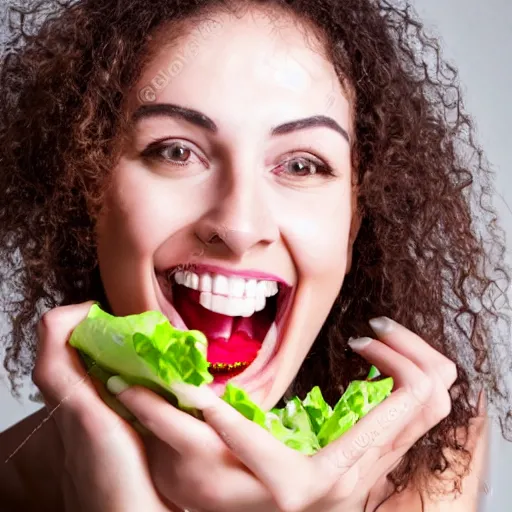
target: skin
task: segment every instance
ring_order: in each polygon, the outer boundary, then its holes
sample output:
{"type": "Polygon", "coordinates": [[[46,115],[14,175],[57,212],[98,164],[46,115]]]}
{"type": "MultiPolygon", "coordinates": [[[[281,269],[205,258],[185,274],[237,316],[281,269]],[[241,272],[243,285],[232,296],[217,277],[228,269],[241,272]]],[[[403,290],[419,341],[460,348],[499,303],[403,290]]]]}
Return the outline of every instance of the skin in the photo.
{"type": "MultiPolygon", "coordinates": [[[[140,510],[141,505],[151,511],[181,510],[175,506],[201,511],[290,511],[313,512],[347,510],[358,512],[373,511],[387,496],[389,489],[385,477],[419,438],[448,414],[450,406],[448,390],[456,379],[455,365],[413,333],[390,319],[383,318],[381,327],[374,327],[378,337],[363,348],[353,348],[395,381],[393,393],[344,435],[310,458],[286,447],[257,425],[247,420],[206,388],[185,387],[182,392],[190,403],[203,410],[206,424],[175,408],[150,390],[136,386],[116,393],[118,398],[152,434],[140,436],[97,396],[106,390],[86,376],[76,353],[67,342],[72,331],[87,314],[92,302],[57,308],[44,315],[39,328],[39,349],[33,378],[43,394],[56,429],[60,453],[56,464],[64,500],[63,510],[140,510]]],[[[426,511],[476,511],[476,491],[486,440],[485,404],[480,403],[478,416],[471,425],[469,438],[461,441],[475,454],[474,471],[464,483],[466,493],[456,500],[426,502],[426,511]]],[[[418,492],[412,488],[388,501],[377,511],[402,510],[418,512],[422,510],[418,492]]]]}
{"type": "MultiPolygon", "coordinates": [[[[201,111],[219,126],[216,136],[182,119],[157,116],[142,119],[134,126],[124,154],[114,172],[114,184],[97,230],[100,269],[109,302],[115,314],[124,315],[151,309],[165,309],[156,274],[173,266],[190,262],[208,263],[228,269],[257,270],[277,275],[296,288],[295,301],[273,371],[249,388],[254,399],[265,407],[272,407],[287,390],[327,316],[349,268],[351,250],[359,219],[353,214],[356,190],[351,183],[350,145],[339,132],[320,126],[284,135],[268,136],[272,127],[314,115],[330,115],[346,132],[352,133],[350,105],[340,86],[332,90],[337,77],[331,64],[318,53],[305,47],[303,34],[290,24],[281,23],[278,35],[271,33],[275,25],[264,16],[237,18],[219,15],[221,27],[183,68],[158,94],[153,104],[175,104],[201,111]],[[145,161],[140,155],[152,141],[165,138],[164,144],[185,144],[189,152],[163,151],[165,160],[145,161]],[[332,163],[334,176],[316,175],[301,177],[300,170],[315,170],[315,165],[298,158],[332,163]],[[226,242],[204,247],[213,230],[222,234],[226,242]],[[335,94],[335,102],[327,106],[327,100],[335,94]],[[180,159],[188,165],[180,167],[180,159]]],[[[170,48],[163,46],[148,66],[129,99],[129,118],[141,106],[138,92],[197,38],[195,31],[170,48]]]]}
{"type": "MultiPolygon", "coordinates": [[[[267,376],[252,381],[251,396],[265,408],[272,407],[289,387],[326,317],[350,267],[351,249],[360,221],[354,213],[356,192],[351,183],[350,146],[340,134],[326,128],[310,128],[293,134],[268,137],[272,126],[313,115],[330,115],[352,136],[351,103],[337,83],[333,68],[320,52],[305,48],[303,34],[290,24],[282,25],[277,36],[265,17],[221,18],[222,27],[168,85],[160,89],[153,103],[172,103],[199,110],[213,119],[220,129],[215,136],[182,120],[149,117],[136,124],[114,174],[113,185],[97,229],[100,268],[110,307],[119,316],[163,307],[156,275],[160,270],[193,260],[234,269],[256,269],[277,274],[295,287],[296,295],[277,358],[267,376]],[[164,161],[144,161],[139,155],[152,140],[183,141],[192,150],[191,163],[183,168],[164,161]],[[335,176],[294,177],[283,162],[296,154],[332,162],[335,176]],[[216,244],[206,244],[213,229],[225,238],[216,244]]],[[[147,389],[136,387],[122,391],[109,388],[152,434],[140,435],[99,398],[107,390],[87,377],[75,351],[66,343],[73,329],[86,316],[91,303],[56,308],[43,316],[39,329],[39,349],[33,377],[52,413],[46,453],[60,484],[63,500],[53,510],[149,510],[248,511],[321,512],[374,510],[389,494],[385,477],[408,449],[450,412],[449,390],[456,377],[456,366],[413,333],[388,318],[372,327],[378,336],[367,347],[354,349],[396,382],[392,395],[341,438],[310,458],[289,449],[229,407],[208,389],[183,388],[182,392],[204,413],[204,423],[178,410],[147,389]]],[[[140,92],[175,56],[179,48],[162,45],[127,100],[128,114],[140,107],[140,92]]],[[[421,511],[418,493],[411,488],[398,499],[385,502],[394,510],[421,511]]],[[[450,511],[476,508],[474,496],[466,495],[458,510],[449,502],[450,511]]],[[[467,444],[473,449],[483,430],[479,423],[467,444]]],[[[35,476],[25,489],[42,493],[35,476]]],[[[10,443],[21,441],[12,431],[10,443]]],[[[187,45],[190,34],[179,43],[187,45]]]]}

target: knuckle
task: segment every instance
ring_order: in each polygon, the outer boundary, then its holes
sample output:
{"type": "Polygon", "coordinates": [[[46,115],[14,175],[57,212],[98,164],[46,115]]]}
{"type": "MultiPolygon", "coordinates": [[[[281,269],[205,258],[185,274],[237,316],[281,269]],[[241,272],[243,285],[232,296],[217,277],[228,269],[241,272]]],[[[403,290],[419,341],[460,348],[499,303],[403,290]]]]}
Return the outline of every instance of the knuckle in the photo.
{"type": "Polygon", "coordinates": [[[48,377],[52,375],[51,366],[51,362],[47,362],[37,361],[32,371],[31,376],[33,382],[39,389],[43,395],[49,388],[49,381],[48,377]]]}
{"type": "Polygon", "coordinates": [[[452,403],[450,395],[441,383],[438,387],[428,402],[423,407],[424,412],[431,428],[450,415],[452,408],[452,403]]]}
{"type": "Polygon", "coordinates": [[[56,369],[55,363],[47,362],[36,364],[32,372],[32,380],[43,396],[46,405],[52,408],[59,408],[55,411],[56,417],[60,418],[65,413],[66,417],[71,415],[76,418],[78,415],[80,420],[89,421],[95,415],[91,415],[91,411],[82,405],[83,400],[81,382],[77,382],[65,373],[63,374],[56,369]]]}
{"type": "Polygon", "coordinates": [[[452,404],[451,397],[447,391],[440,396],[436,405],[436,410],[440,420],[444,419],[450,415],[452,408],[452,404]]]}
{"type": "Polygon", "coordinates": [[[38,332],[40,337],[44,339],[46,336],[50,336],[55,330],[58,326],[61,314],[60,308],[55,308],[48,311],[43,314],[38,324],[38,332]]]}
{"type": "Polygon", "coordinates": [[[81,304],[75,304],[63,306],[59,306],[47,311],[42,315],[37,327],[39,337],[43,339],[50,337],[67,335],[72,328],[76,326],[81,319],[85,318],[94,301],[88,301],[81,304]]]}
{"type": "Polygon", "coordinates": [[[37,363],[36,363],[33,368],[31,374],[31,378],[33,382],[41,391],[42,393],[43,388],[42,383],[43,385],[43,379],[41,373],[41,365],[37,363]]]}
{"type": "Polygon", "coordinates": [[[448,359],[443,367],[443,376],[444,374],[446,381],[448,389],[449,388],[454,384],[458,377],[458,373],[457,366],[453,361],[449,360],[448,359]]]}
{"type": "Polygon", "coordinates": [[[58,369],[57,362],[49,360],[39,360],[34,366],[31,375],[32,380],[44,396],[45,395],[54,395],[62,393],[62,389],[71,388],[74,382],[70,381],[67,374],[63,374],[58,369]]]}
{"type": "Polygon", "coordinates": [[[433,392],[434,388],[434,382],[429,376],[425,375],[410,386],[410,391],[415,399],[421,404],[426,404],[431,396],[433,392]]]}
{"type": "Polygon", "coordinates": [[[43,350],[44,346],[48,344],[48,340],[52,338],[54,335],[57,320],[59,315],[58,308],[44,312],[37,325],[37,334],[38,338],[37,355],[31,375],[32,380],[37,387],[42,391],[46,388],[47,384],[49,378],[56,373],[52,367],[53,359],[49,357],[47,352],[43,350]]]}

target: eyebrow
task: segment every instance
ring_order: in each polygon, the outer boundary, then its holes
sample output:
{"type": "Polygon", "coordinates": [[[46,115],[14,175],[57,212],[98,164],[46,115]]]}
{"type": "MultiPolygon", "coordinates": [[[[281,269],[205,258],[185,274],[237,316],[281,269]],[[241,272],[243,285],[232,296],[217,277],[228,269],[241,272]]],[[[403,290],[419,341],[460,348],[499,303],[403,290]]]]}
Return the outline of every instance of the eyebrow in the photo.
{"type": "MultiPolygon", "coordinates": [[[[136,123],[142,119],[152,117],[162,117],[181,118],[214,134],[218,133],[218,128],[214,121],[204,114],[196,110],[172,104],[164,103],[159,104],[141,105],[135,112],[132,117],[132,122],[136,123]]],[[[326,127],[335,131],[343,136],[350,143],[348,132],[332,118],[324,115],[318,115],[288,122],[272,128],[270,132],[271,136],[287,134],[296,131],[307,129],[313,127],[326,127]]]]}

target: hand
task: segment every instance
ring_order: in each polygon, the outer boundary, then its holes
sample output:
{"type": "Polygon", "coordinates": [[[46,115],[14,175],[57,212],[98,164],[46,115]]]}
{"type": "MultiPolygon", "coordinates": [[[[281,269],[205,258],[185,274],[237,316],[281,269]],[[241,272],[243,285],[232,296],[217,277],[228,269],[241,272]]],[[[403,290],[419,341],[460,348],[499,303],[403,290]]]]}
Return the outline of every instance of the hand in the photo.
{"type": "Polygon", "coordinates": [[[39,343],[36,361],[32,376],[34,382],[40,390],[57,428],[64,455],[62,479],[61,485],[67,511],[96,512],[100,511],[123,512],[146,510],[153,512],[162,512],[170,510],[163,503],[153,485],[148,468],[143,444],[138,434],[100,399],[98,392],[108,394],[100,383],[91,379],[84,370],[77,353],[67,342],[72,331],[80,321],[86,317],[93,302],[87,302],[82,304],[57,308],[45,314],[38,326],[39,343]]]}
{"type": "Polygon", "coordinates": [[[394,378],[394,392],[340,438],[312,456],[305,456],[287,447],[258,425],[248,420],[205,387],[184,386],[188,401],[194,400],[197,408],[202,410],[206,424],[173,407],[157,394],[137,385],[124,391],[117,398],[159,439],[148,437],[148,451],[151,473],[159,491],[180,506],[199,512],[278,511],[289,512],[361,512],[370,505],[367,501],[372,489],[372,497],[380,493],[375,487],[397,464],[414,443],[450,413],[451,401],[448,391],[457,378],[456,365],[434,349],[418,336],[395,322],[386,318],[378,333],[379,340],[371,340],[366,346],[355,349],[384,374],[394,378]]]}

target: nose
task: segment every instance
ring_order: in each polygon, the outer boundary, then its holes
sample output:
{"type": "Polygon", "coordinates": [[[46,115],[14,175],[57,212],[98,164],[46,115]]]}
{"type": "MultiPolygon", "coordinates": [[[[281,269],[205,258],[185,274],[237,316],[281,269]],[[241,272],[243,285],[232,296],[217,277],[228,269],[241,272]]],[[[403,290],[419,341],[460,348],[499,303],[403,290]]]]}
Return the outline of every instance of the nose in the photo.
{"type": "Polygon", "coordinates": [[[219,190],[215,197],[215,206],[204,215],[197,224],[195,229],[196,235],[206,246],[217,251],[227,251],[239,258],[255,247],[269,245],[276,241],[279,236],[279,229],[269,204],[270,198],[263,190],[264,184],[255,184],[257,180],[240,178],[233,179],[229,185],[225,183],[225,191],[219,190]]]}

